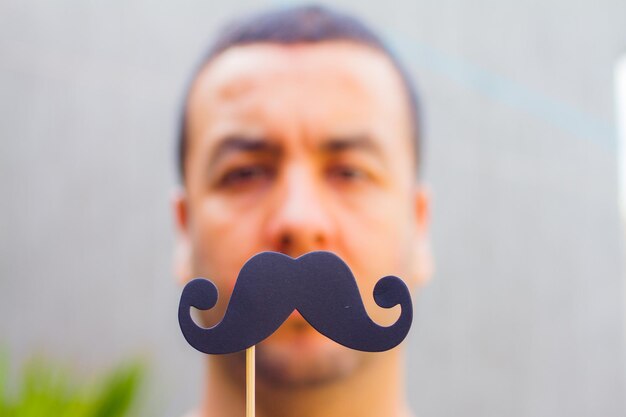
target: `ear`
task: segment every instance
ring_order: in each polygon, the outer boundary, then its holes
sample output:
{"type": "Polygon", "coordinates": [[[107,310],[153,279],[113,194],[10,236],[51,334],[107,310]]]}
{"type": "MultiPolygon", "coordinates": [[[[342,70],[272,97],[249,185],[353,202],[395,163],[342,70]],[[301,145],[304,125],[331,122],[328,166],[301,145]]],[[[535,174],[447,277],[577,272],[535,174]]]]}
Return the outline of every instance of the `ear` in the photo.
{"type": "Polygon", "coordinates": [[[412,268],[415,278],[414,285],[419,288],[428,282],[433,274],[434,264],[431,250],[429,234],[430,216],[430,191],[424,184],[417,184],[414,191],[413,209],[415,233],[415,240],[412,260],[412,268]]]}
{"type": "Polygon", "coordinates": [[[192,257],[191,244],[189,234],[188,201],[187,195],[184,189],[179,188],[173,194],[171,200],[171,204],[175,227],[176,237],[174,255],[174,273],[179,283],[184,284],[191,280],[192,276],[192,257]]]}

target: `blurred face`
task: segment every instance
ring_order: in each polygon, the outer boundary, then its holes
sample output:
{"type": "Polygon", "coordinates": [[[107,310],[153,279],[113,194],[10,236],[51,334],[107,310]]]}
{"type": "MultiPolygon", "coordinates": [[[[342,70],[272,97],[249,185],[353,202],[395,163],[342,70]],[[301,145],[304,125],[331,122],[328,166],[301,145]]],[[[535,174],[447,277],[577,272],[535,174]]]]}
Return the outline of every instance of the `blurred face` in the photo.
{"type": "MultiPolygon", "coordinates": [[[[425,195],[415,183],[415,164],[407,102],[399,76],[385,56],[367,47],[347,42],[327,42],[310,45],[290,45],[257,44],[228,49],[202,70],[190,92],[187,115],[188,147],[185,168],[185,190],[176,198],[175,209],[179,233],[178,273],[184,281],[200,275],[215,281],[220,293],[219,303],[202,318],[208,326],[217,323],[223,315],[241,266],[254,254],[271,249],[295,257],[314,250],[334,251],[352,268],[370,316],[384,326],[396,321],[398,311],[381,309],[373,301],[372,292],[376,281],[385,275],[396,274],[412,285],[425,278],[428,261],[422,242],[426,228],[427,204],[425,195]]],[[[260,381],[291,385],[323,383],[347,376],[374,359],[372,355],[346,349],[314,331],[297,312],[272,336],[257,346],[257,374],[260,381]]],[[[235,367],[238,359],[225,359],[235,367]]]]}

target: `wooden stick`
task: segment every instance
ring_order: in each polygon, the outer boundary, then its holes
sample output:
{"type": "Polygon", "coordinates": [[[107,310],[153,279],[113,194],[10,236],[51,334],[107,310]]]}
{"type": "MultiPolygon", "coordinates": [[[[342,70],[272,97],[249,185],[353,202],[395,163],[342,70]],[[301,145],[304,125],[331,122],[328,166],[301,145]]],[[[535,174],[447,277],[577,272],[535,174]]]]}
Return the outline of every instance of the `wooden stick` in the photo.
{"type": "Polygon", "coordinates": [[[246,350],[246,417],[255,417],[255,347],[254,345],[246,350]]]}

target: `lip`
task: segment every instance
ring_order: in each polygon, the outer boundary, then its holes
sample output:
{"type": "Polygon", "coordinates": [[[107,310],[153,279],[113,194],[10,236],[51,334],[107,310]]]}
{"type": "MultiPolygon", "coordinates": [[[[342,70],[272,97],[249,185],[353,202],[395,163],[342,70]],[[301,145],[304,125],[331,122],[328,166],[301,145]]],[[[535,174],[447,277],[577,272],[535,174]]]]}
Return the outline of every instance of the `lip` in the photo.
{"type": "Polygon", "coordinates": [[[260,343],[265,346],[272,346],[275,348],[284,349],[289,352],[295,349],[300,352],[315,352],[321,349],[327,348],[327,345],[335,345],[336,343],[322,335],[318,332],[298,313],[291,315],[279,328],[276,332],[260,343]]]}
{"type": "Polygon", "coordinates": [[[288,320],[291,321],[299,320],[302,321],[306,321],[303,316],[302,316],[298,310],[295,310],[289,315],[288,320]]]}
{"type": "Polygon", "coordinates": [[[304,318],[297,310],[294,310],[280,327],[269,338],[273,341],[283,343],[289,341],[292,343],[297,340],[308,339],[312,337],[316,337],[321,336],[304,318]]]}

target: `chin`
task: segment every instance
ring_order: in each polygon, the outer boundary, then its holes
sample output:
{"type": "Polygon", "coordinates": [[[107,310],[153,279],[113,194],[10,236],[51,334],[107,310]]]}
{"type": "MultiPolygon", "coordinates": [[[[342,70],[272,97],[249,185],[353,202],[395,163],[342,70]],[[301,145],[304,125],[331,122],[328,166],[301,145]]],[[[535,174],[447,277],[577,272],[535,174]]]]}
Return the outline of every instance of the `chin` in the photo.
{"type": "Polygon", "coordinates": [[[354,374],[363,364],[367,355],[340,345],[320,334],[305,322],[289,320],[273,335],[256,346],[256,367],[257,379],[260,384],[266,384],[274,388],[295,389],[306,389],[336,383],[354,374]]]}

